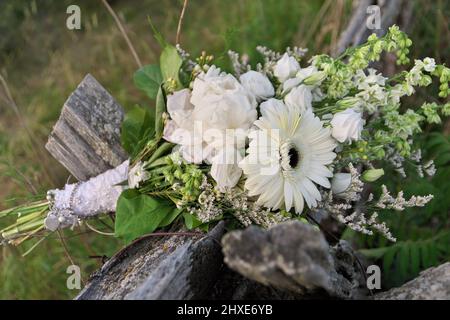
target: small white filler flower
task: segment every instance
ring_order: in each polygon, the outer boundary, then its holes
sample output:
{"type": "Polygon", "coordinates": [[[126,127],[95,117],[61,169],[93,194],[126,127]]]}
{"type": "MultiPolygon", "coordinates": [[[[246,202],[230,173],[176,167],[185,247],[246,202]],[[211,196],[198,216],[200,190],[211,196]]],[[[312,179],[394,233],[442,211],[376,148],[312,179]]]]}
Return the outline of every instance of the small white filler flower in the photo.
{"type": "Polygon", "coordinates": [[[298,214],[303,211],[305,200],[309,208],[317,206],[317,201],[321,200],[321,195],[316,184],[320,185],[326,188],[330,188],[329,178],[333,175],[326,165],[331,164],[336,155],[333,150],[336,146],[335,140],[331,136],[330,130],[323,127],[322,122],[309,109],[302,114],[296,108],[288,108],[282,101],[271,99],[261,104],[261,110],[262,116],[255,123],[258,130],[252,131],[249,136],[251,141],[247,151],[248,155],[239,163],[247,178],[245,186],[249,191],[249,196],[258,196],[257,204],[265,206],[271,209],[277,209],[284,208],[289,211],[293,207],[298,214]]]}

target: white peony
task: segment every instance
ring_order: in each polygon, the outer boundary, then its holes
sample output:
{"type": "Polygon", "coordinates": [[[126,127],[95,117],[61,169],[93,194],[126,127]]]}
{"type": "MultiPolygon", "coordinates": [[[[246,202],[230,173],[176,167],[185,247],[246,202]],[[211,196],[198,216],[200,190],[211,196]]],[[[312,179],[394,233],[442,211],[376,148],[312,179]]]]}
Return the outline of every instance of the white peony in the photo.
{"type": "Polygon", "coordinates": [[[212,175],[220,187],[232,187],[237,183],[243,171],[237,166],[237,161],[241,159],[230,159],[227,153],[235,149],[240,152],[244,148],[247,132],[257,117],[257,102],[255,97],[247,91],[235,77],[229,74],[222,73],[215,66],[211,66],[207,73],[200,74],[193,83],[193,90],[183,89],[167,97],[167,110],[171,119],[166,124],[164,131],[164,138],[169,141],[178,145],[177,149],[186,161],[193,163],[207,162],[212,164],[212,175]]]}
{"type": "Polygon", "coordinates": [[[354,140],[359,140],[361,137],[361,133],[363,129],[365,122],[362,118],[362,113],[358,112],[353,109],[349,108],[344,111],[336,113],[333,117],[330,123],[332,127],[332,136],[338,141],[342,143],[346,141],[350,143],[354,140]]]}
{"type": "Polygon", "coordinates": [[[215,129],[248,129],[256,119],[257,115],[256,107],[257,103],[254,97],[250,94],[246,90],[233,75],[229,74],[219,73],[217,68],[212,65],[206,74],[199,75],[194,81],[192,93],[191,102],[194,106],[193,115],[194,120],[202,121],[205,130],[212,128],[215,129]]]}
{"type": "Polygon", "coordinates": [[[282,56],[282,57],[276,64],[274,68],[274,72],[275,78],[276,76],[281,83],[282,83],[291,78],[295,76],[298,71],[300,70],[300,66],[296,59],[295,58],[290,56],[286,53],[282,56]]]}
{"type": "Polygon", "coordinates": [[[349,173],[335,173],[333,177],[331,183],[331,188],[332,192],[336,195],[344,192],[350,187],[352,180],[351,174],[349,173]]]}
{"type": "Polygon", "coordinates": [[[294,88],[288,93],[284,99],[286,105],[291,108],[295,108],[302,115],[306,110],[310,110],[312,107],[312,102],[313,98],[312,93],[310,87],[305,85],[301,85],[295,88],[294,88]]]}
{"type": "Polygon", "coordinates": [[[251,70],[245,73],[246,74],[241,75],[239,79],[242,85],[248,92],[254,96],[257,101],[267,100],[268,98],[273,97],[275,93],[273,85],[267,77],[261,73],[251,70]]]}
{"type": "Polygon", "coordinates": [[[179,145],[178,150],[182,155],[185,160],[191,163],[200,163],[209,156],[204,152],[205,146],[203,139],[203,129],[200,123],[195,121],[193,116],[194,106],[190,103],[191,93],[189,89],[183,89],[172,94],[167,97],[167,110],[171,119],[166,124],[164,129],[163,138],[168,141],[179,145]]]}

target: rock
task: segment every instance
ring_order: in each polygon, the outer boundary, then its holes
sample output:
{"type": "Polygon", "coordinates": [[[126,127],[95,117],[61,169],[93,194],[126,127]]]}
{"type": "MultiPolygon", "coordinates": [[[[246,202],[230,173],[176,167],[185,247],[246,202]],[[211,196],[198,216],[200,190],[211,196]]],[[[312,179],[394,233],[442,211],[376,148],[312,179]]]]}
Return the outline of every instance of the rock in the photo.
{"type": "Polygon", "coordinates": [[[334,247],[330,248],[322,233],[310,225],[296,221],[292,221],[272,227],[269,231],[252,226],[244,230],[233,231],[225,235],[222,240],[225,263],[232,269],[246,277],[260,283],[293,293],[297,296],[316,295],[321,292],[323,296],[327,296],[347,299],[361,296],[360,284],[362,283],[361,271],[357,265],[355,256],[346,242],[342,241],[334,247]]]}
{"type": "Polygon", "coordinates": [[[420,273],[418,277],[408,282],[400,287],[391,289],[387,291],[375,295],[375,299],[380,300],[450,300],[450,261],[437,267],[430,268],[420,273]]]}

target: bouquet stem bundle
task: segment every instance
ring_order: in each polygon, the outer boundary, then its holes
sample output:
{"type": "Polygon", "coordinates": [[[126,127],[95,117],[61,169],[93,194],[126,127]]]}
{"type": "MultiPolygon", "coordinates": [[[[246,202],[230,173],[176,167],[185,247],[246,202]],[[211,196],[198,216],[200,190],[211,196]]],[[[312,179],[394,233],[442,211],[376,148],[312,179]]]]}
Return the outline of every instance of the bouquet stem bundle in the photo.
{"type": "Polygon", "coordinates": [[[15,217],[17,217],[16,222],[0,230],[0,240],[11,244],[18,245],[35,235],[44,229],[44,221],[50,209],[48,201],[36,201],[25,205],[19,206],[14,208],[5,210],[0,212],[0,219],[15,217]]]}

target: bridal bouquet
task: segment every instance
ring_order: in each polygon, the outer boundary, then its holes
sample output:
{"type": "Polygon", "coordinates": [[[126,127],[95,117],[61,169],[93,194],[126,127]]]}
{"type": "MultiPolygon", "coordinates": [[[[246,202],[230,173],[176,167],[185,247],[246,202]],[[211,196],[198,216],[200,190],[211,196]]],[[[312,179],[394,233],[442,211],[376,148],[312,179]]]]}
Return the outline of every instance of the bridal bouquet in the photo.
{"type": "Polygon", "coordinates": [[[86,182],[66,185],[63,190],[50,190],[46,200],[1,212],[0,217],[18,215],[17,223],[1,231],[3,241],[18,244],[38,232],[76,226],[87,218],[103,213],[115,212],[115,234],[127,242],[180,220],[189,228],[207,229],[213,223],[226,219],[233,228],[253,224],[266,228],[284,221],[294,219],[310,222],[320,215],[327,214],[352,229],[367,234],[379,232],[391,241],[396,241],[388,227],[379,217],[380,212],[387,209],[401,211],[408,207],[424,206],[432,199],[433,195],[417,195],[405,200],[402,190],[393,194],[383,185],[377,193],[370,185],[384,174],[383,168],[390,167],[403,177],[408,173],[403,164],[413,162],[417,175],[434,175],[433,161],[422,161],[420,150],[413,140],[425,123],[440,123],[441,117],[450,115],[450,103],[439,104],[436,99],[419,106],[402,105],[402,97],[414,95],[416,87],[428,87],[436,77],[440,84],[439,98],[449,96],[450,69],[429,58],[414,61],[413,67],[389,78],[370,67],[385,52],[395,53],[399,65],[409,65],[408,52],[412,41],[394,25],[384,37],[373,35],[363,45],[349,49],[336,59],[324,54],[314,56],[308,61],[302,61],[307,50],[295,48],[279,53],[260,46],[261,62],[252,65],[246,57],[230,51],[229,55],[233,72],[227,72],[216,66],[214,57],[205,53],[193,60],[178,46],[172,46],[159,39],[163,46],[159,65],[148,65],[137,71],[134,77],[136,85],[156,101],[154,112],[137,106],[127,114],[122,125],[122,143],[130,158],[121,165],[86,182]]]}

